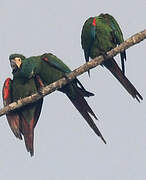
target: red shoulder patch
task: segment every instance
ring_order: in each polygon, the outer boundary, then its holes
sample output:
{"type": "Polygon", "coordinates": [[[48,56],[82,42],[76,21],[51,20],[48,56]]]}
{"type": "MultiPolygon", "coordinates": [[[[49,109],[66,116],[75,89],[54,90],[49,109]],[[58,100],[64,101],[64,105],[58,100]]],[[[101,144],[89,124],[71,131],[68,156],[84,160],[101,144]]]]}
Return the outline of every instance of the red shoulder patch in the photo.
{"type": "Polygon", "coordinates": [[[3,95],[5,101],[9,96],[10,90],[10,83],[11,79],[9,78],[8,78],[5,80],[3,92],[4,94],[3,95]]]}
{"type": "Polygon", "coordinates": [[[48,62],[48,58],[46,57],[45,57],[41,59],[48,62]]]}
{"type": "Polygon", "coordinates": [[[93,18],[93,20],[92,25],[95,26],[96,26],[96,18],[93,18]]]}

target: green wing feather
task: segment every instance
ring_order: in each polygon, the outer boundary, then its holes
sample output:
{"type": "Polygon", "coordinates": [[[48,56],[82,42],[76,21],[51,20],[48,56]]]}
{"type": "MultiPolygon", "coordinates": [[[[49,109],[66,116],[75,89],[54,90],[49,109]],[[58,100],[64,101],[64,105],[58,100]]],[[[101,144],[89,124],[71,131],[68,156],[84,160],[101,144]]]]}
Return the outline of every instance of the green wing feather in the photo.
{"type": "MultiPolygon", "coordinates": [[[[24,137],[26,148],[29,153],[30,151],[31,157],[34,153],[33,141],[34,137],[34,129],[38,121],[42,107],[43,99],[41,99],[36,102],[31,104],[29,104],[17,110],[17,112],[21,121],[20,120],[21,125],[20,130],[24,137]]],[[[13,94],[12,92],[13,101],[17,101],[18,99],[26,97],[37,92],[37,87],[34,78],[28,79],[20,77],[20,79],[18,75],[17,76],[16,78],[14,74],[13,84],[12,89],[13,87],[13,94]]]]}
{"type": "MultiPolygon", "coordinates": [[[[100,14],[99,17],[102,17],[109,26],[111,27],[112,31],[113,42],[117,45],[122,44],[120,43],[124,42],[123,34],[119,25],[113,16],[112,16],[108,14],[100,14]]],[[[126,52],[124,49],[124,51],[120,53],[121,58],[122,70],[124,76],[125,74],[125,66],[124,62],[126,59],[126,52]]]]}
{"type": "Polygon", "coordinates": [[[45,61],[51,66],[64,73],[68,73],[71,72],[71,71],[68,66],[64,64],[61,60],[52,54],[50,53],[46,53],[41,56],[40,57],[41,59],[45,61]]]}
{"type": "MultiPolygon", "coordinates": [[[[31,104],[29,104],[19,109],[12,112],[7,113],[6,117],[7,117],[8,122],[14,134],[17,138],[22,139],[22,134],[24,137],[25,143],[27,151],[32,155],[33,155],[34,151],[33,145],[34,133],[34,129],[37,123],[41,111],[43,100],[44,99],[41,99],[36,102],[31,104]]],[[[13,73],[14,76],[12,81],[9,77],[6,79],[4,83],[3,90],[3,97],[4,107],[12,102],[13,102],[30,95],[36,92],[39,87],[39,83],[36,84],[36,82],[34,78],[28,79],[21,76],[19,78],[19,73],[13,73]]]]}
{"type": "MultiPolygon", "coordinates": [[[[22,138],[20,130],[20,119],[18,114],[17,111],[12,111],[14,112],[10,112],[6,114],[6,115],[8,122],[9,125],[12,131],[17,138],[22,139],[22,138]]],[[[3,98],[3,102],[4,106],[6,106],[13,102],[12,95],[12,87],[13,81],[9,78],[7,78],[4,83],[2,92],[3,98]]]]}

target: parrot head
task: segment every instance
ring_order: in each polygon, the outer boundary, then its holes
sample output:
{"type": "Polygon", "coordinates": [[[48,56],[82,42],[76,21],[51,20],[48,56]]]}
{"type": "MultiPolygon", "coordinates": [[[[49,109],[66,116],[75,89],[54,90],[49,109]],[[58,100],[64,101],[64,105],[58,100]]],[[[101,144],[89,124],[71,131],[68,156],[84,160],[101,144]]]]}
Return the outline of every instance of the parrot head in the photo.
{"type": "Polygon", "coordinates": [[[16,71],[21,68],[22,63],[25,58],[26,57],[20,54],[13,54],[9,56],[10,64],[13,71],[16,71]]]}

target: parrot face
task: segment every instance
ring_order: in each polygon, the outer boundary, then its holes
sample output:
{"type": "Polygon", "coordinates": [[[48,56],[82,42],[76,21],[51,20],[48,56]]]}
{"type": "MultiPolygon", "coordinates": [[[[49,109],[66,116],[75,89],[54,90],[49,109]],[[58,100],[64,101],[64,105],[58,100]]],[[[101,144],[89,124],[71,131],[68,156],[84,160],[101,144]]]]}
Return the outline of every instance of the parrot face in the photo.
{"type": "Polygon", "coordinates": [[[20,69],[22,62],[21,58],[14,58],[16,59],[11,59],[10,62],[11,67],[13,71],[17,71],[18,67],[20,69]]]}
{"type": "Polygon", "coordinates": [[[25,58],[23,55],[19,54],[13,54],[9,56],[10,64],[13,71],[16,71],[21,68],[22,62],[25,58]]]}
{"type": "Polygon", "coordinates": [[[23,55],[19,54],[13,54],[9,56],[10,63],[12,70],[13,75],[16,77],[16,76],[20,78],[20,77],[23,78],[29,79],[33,77],[34,73],[33,70],[34,70],[33,63],[28,63],[31,61],[27,61],[27,63],[24,62],[29,59],[27,57],[26,59],[23,55]]]}
{"type": "Polygon", "coordinates": [[[22,62],[21,58],[16,57],[13,61],[12,59],[11,62],[12,68],[16,66],[19,68],[20,68],[20,67],[22,63],[22,62]]]}

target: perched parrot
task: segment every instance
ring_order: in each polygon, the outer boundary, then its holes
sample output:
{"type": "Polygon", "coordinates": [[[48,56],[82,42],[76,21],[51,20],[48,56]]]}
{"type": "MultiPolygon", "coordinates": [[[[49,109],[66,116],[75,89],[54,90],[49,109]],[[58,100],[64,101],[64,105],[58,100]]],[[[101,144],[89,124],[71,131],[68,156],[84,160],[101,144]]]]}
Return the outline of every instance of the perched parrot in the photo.
{"type": "MultiPolygon", "coordinates": [[[[117,22],[111,15],[107,14],[99,14],[101,15],[95,17],[91,17],[87,19],[83,26],[81,36],[81,44],[84,51],[85,59],[87,63],[89,61],[89,57],[94,58],[100,55],[106,55],[106,52],[112,49],[124,41],[122,32],[117,22]]],[[[139,93],[129,80],[127,78],[125,75],[125,71],[124,62],[126,59],[126,55],[125,51],[124,51],[120,53],[121,56],[122,72],[115,60],[112,57],[110,60],[106,60],[101,64],[104,66],[110,71],[123,86],[129,93],[132,97],[137,99],[138,101],[143,100],[142,96],[139,93]]]]}
{"type": "MultiPolygon", "coordinates": [[[[66,77],[66,74],[71,72],[71,71],[68,66],[64,64],[61,60],[54,55],[49,53],[47,53],[40,56],[35,56],[23,59],[22,57],[21,59],[21,55],[13,54],[9,57],[11,65],[12,68],[14,73],[13,73],[16,77],[20,77],[29,79],[35,77],[36,75],[40,77],[40,81],[44,86],[54,82],[58,80],[63,77],[66,77]]],[[[90,115],[92,115],[96,120],[97,118],[95,114],[90,107],[86,101],[84,97],[87,97],[94,96],[94,94],[85,90],[85,89],[78,79],[77,78],[71,82],[60,89],[58,90],[66,94],[73,104],[81,114],[96,134],[106,143],[106,142],[103,137],[90,115]]]]}
{"type": "MultiPolygon", "coordinates": [[[[29,104],[17,110],[10,112],[6,114],[10,127],[17,138],[22,139],[22,134],[24,137],[25,143],[27,151],[30,152],[31,156],[33,156],[34,152],[33,144],[34,138],[34,129],[36,125],[39,118],[42,106],[43,100],[44,99],[41,99],[36,102],[31,104],[29,104]]],[[[39,83],[39,78],[37,81],[37,77],[35,78],[28,79],[21,77],[15,76],[15,69],[13,72],[13,81],[9,78],[6,79],[4,83],[3,90],[3,99],[4,107],[12,102],[13,102],[30,95],[36,93],[41,86],[39,83]]],[[[23,59],[23,56],[21,56],[21,59],[23,59]]]]}

